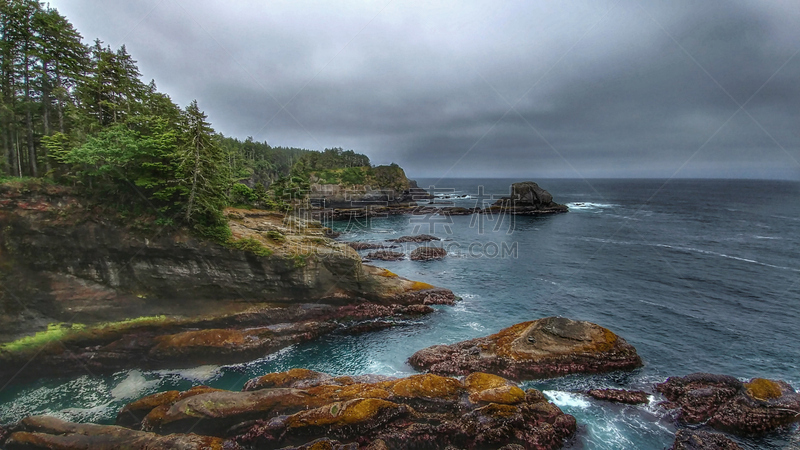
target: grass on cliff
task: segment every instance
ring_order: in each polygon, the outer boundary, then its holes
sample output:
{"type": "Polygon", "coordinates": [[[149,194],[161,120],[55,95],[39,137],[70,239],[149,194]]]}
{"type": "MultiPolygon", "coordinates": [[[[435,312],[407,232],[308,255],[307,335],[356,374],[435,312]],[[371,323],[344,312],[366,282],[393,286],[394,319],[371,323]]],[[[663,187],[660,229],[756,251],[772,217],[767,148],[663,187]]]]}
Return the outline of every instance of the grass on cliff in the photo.
{"type": "Polygon", "coordinates": [[[139,326],[161,324],[167,320],[166,315],[140,317],[119,321],[102,323],[90,326],[79,324],[51,323],[46,330],[38,332],[31,336],[27,336],[8,343],[0,344],[0,352],[19,353],[38,349],[50,343],[78,338],[91,336],[108,332],[119,331],[139,326]]]}
{"type": "Polygon", "coordinates": [[[242,238],[237,240],[232,239],[227,242],[228,246],[234,249],[250,252],[258,256],[266,257],[272,255],[273,251],[267,248],[259,240],[252,238],[242,238]]]}
{"type": "Polygon", "coordinates": [[[61,323],[52,323],[48,325],[47,330],[38,332],[31,336],[27,336],[11,342],[0,345],[0,351],[15,352],[13,353],[39,348],[48,343],[62,340],[66,337],[86,329],[85,325],[79,324],[75,324],[69,325],[61,323]]]}

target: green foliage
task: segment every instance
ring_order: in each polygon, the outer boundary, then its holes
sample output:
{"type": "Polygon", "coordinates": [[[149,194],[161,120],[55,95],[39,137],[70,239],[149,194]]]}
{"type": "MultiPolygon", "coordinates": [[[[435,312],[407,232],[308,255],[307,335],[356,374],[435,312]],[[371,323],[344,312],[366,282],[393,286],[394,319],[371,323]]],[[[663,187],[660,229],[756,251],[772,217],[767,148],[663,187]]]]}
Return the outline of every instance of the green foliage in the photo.
{"type": "Polygon", "coordinates": [[[252,189],[245,185],[240,183],[237,183],[232,186],[230,194],[230,200],[233,205],[252,205],[259,201],[260,199],[259,195],[252,189]]]}
{"type": "Polygon", "coordinates": [[[227,245],[232,248],[252,253],[258,256],[266,257],[272,255],[272,251],[264,246],[261,242],[253,238],[243,238],[236,240],[229,240],[227,245]]]}
{"type": "Polygon", "coordinates": [[[53,323],[48,325],[47,330],[38,332],[31,336],[27,336],[12,342],[7,343],[0,345],[0,351],[15,352],[25,351],[37,348],[49,343],[61,340],[77,331],[85,330],[85,326],[80,324],[73,324],[53,323]]]}
{"type": "Polygon", "coordinates": [[[275,242],[279,243],[283,243],[286,239],[284,235],[281,233],[275,230],[271,230],[266,233],[268,238],[275,242]]]}

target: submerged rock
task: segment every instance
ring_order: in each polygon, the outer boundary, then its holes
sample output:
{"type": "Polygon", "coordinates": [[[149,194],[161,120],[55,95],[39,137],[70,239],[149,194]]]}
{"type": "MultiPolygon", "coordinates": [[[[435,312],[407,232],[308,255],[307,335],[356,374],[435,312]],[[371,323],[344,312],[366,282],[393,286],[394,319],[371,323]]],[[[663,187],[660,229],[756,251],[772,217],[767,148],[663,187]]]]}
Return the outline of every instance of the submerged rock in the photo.
{"type": "Polygon", "coordinates": [[[420,247],[412,251],[410,255],[410,260],[423,261],[438,259],[441,259],[447,256],[447,252],[445,249],[438,247],[420,247]]]}
{"type": "Polygon", "coordinates": [[[682,429],[677,431],[674,444],[671,450],[742,450],[741,447],[729,438],[721,434],[695,430],[682,429]]]}
{"type": "Polygon", "coordinates": [[[476,372],[462,380],[430,374],[422,374],[400,379],[376,376],[338,377],[304,369],[293,369],[286,372],[268,374],[248,382],[243,392],[219,391],[200,393],[155,394],[128,405],[120,412],[135,411],[140,414],[148,407],[152,407],[140,424],[126,424],[160,434],[194,432],[223,439],[226,446],[238,445],[242,448],[361,449],[462,448],[497,448],[511,444],[527,449],[559,449],[566,438],[576,431],[575,419],[547,401],[542,393],[533,389],[523,391],[515,383],[495,375],[476,372]]]}
{"type": "Polygon", "coordinates": [[[669,377],[666,382],[656,385],[656,390],[664,394],[668,401],[662,404],[666,409],[677,409],[679,421],[690,424],[705,423],[717,429],[743,435],[760,434],[768,432],[800,420],[800,396],[788,383],[758,378],[743,383],[734,377],[701,373],[696,373],[681,377],[669,377]]]}
{"type": "Polygon", "coordinates": [[[418,351],[409,359],[409,363],[416,368],[443,375],[461,375],[477,372],[493,373],[514,380],[537,379],[559,376],[575,373],[599,373],[617,370],[630,370],[641,366],[642,362],[635,349],[623,339],[607,329],[592,323],[557,317],[550,317],[530,322],[520,323],[491,336],[469,340],[450,345],[438,345],[418,351]]]}
{"type": "Polygon", "coordinates": [[[619,389],[593,389],[586,392],[588,395],[596,399],[627,404],[644,404],[649,402],[649,396],[646,392],[640,391],[635,391],[619,389]]]}

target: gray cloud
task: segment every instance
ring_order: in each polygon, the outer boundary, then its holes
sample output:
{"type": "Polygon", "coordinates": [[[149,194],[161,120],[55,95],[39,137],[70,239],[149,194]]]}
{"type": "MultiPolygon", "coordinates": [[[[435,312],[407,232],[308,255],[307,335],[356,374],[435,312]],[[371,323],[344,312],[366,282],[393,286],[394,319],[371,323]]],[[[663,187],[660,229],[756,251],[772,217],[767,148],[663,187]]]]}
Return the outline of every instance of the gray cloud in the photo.
{"type": "Polygon", "coordinates": [[[800,48],[800,11],[789,2],[771,1],[644,2],[640,0],[547,2],[404,2],[204,1],[51,0],[89,40],[98,37],[113,46],[126,44],[147,79],[155,78],[160,88],[184,105],[196,97],[219,132],[243,138],[249,135],[272,144],[321,148],[341,145],[367,154],[376,162],[397,162],[415,177],[466,176],[711,176],[800,178],[798,121],[800,114],[800,56],[789,60],[800,48]]]}

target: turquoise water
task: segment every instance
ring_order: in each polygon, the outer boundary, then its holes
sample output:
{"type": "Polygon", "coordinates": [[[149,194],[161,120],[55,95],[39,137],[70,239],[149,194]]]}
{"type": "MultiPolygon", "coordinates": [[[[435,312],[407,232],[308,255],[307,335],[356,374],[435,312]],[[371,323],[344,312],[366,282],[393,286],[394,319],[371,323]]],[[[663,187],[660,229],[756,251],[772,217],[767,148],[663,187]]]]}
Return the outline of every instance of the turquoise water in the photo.
{"type": "MultiPolygon", "coordinates": [[[[664,448],[671,446],[675,429],[670,418],[653,402],[644,406],[621,406],[592,400],[576,392],[592,387],[620,387],[646,389],[670,376],[702,371],[727,374],[742,378],[761,377],[783,379],[800,389],[800,260],[800,183],[771,181],[672,180],[537,180],[559,202],[571,205],[571,213],[542,217],[457,216],[443,222],[441,217],[394,216],[365,223],[335,222],[332,227],[345,232],[341,239],[378,242],[405,234],[434,232],[450,252],[446,260],[427,262],[403,261],[374,263],[400,275],[451,289],[463,299],[454,307],[438,307],[435,313],[395,328],[357,336],[333,335],[240,365],[200,367],[181,371],[125,371],[110,377],[83,376],[66,379],[48,379],[6,388],[0,393],[0,423],[15,420],[27,414],[51,413],[71,420],[111,422],[123,403],[160,390],[183,389],[202,383],[225,389],[239,389],[248,378],[268,372],[301,366],[334,374],[379,374],[400,376],[415,373],[404,361],[417,350],[434,344],[449,343],[490,334],[515,323],[556,315],[595,322],[613,330],[635,346],[644,359],[645,367],[632,373],[597,376],[574,376],[525,384],[543,390],[548,397],[579,420],[579,434],[566,447],[575,449],[664,448]]],[[[437,183],[439,197],[470,195],[452,200],[455,206],[476,206],[479,185],[486,194],[506,194],[511,180],[444,180],[437,183]]],[[[756,440],[739,440],[745,448],[797,448],[797,429],[791,429],[756,440]]],[[[425,188],[437,180],[419,180],[425,188]]]]}

